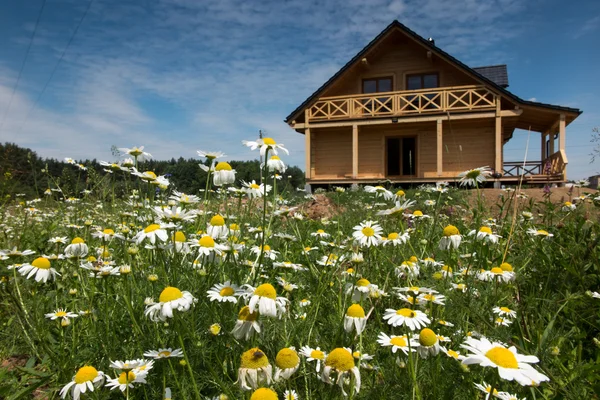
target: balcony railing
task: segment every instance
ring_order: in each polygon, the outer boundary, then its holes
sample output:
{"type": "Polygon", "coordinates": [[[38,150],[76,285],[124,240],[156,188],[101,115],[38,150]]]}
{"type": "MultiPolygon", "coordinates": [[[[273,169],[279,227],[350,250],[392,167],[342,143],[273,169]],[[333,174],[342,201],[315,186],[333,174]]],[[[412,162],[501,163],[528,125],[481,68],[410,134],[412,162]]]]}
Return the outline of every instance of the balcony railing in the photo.
{"type": "Polygon", "coordinates": [[[348,119],[372,117],[399,116],[457,111],[484,110],[491,110],[496,108],[496,95],[483,86],[461,86],[454,87],[366,94],[344,96],[326,97],[320,98],[313,106],[308,109],[308,118],[313,121],[339,119],[348,119]]]}
{"type": "Polygon", "coordinates": [[[514,162],[503,162],[503,177],[520,177],[522,176],[528,180],[558,180],[565,179],[565,168],[568,163],[565,153],[561,150],[559,150],[542,161],[514,162]]]}

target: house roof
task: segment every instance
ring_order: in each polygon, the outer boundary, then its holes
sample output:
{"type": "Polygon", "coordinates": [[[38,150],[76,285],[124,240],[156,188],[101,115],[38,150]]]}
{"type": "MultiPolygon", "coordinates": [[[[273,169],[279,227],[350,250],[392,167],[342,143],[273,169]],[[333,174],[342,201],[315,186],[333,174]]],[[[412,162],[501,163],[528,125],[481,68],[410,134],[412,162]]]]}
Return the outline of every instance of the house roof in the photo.
{"type": "MultiPolygon", "coordinates": [[[[448,60],[462,69],[517,103],[523,105],[549,109],[559,111],[574,113],[578,115],[583,112],[579,109],[524,100],[505,89],[501,84],[486,76],[483,71],[479,72],[475,69],[468,66],[436,46],[434,41],[427,40],[416,33],[395,19],[391,24],[390,24],[337,72],[292,112],[286,117],[285,122],[288,123],[294,119],[298,113],[307,107],[322,94],[327,87],[328,87],[349,69],[353,65],[364,57],[366,53],[370,50],[385,36],[394,29],[399,29],[419,43],[439,56],[448,60]]],[[[499,66],[482,68],[494,68],[499,66]]]]}
{"type": "Polygon", "coordinates": [[[472,68],[474,71],[484,76],[498,85],[504,88],[509,87],[507,68],[506,63],[501,65],[474,67],[472,68]]]}

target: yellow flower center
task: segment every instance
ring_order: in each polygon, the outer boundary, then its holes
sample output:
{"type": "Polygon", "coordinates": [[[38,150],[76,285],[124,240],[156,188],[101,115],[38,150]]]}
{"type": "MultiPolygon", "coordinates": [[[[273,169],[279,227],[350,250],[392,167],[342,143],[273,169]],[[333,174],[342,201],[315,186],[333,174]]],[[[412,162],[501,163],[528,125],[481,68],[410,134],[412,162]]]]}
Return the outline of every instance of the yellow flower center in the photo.
{"type": "Polygon", "coordinates": [[[75,237],[71,242],[71,244],[76,244],[85,243],[84,239],[83,239],[79,237],[75,237]]]}
{"type": "Polygon", "coordinates": [[[85,366],[81,368],[80,368],[76,374],[74,380],[77,384],[86,383],[84,382],[92,381],[98,376],[98,372],[94,367],[90,366],[85,366]]]}
{"type": "Polygon", "coordinates": [[[355,367],[354,358],[350,352],[343,348],[336,348],[328,355],[326,360],[325,365],[333,368],[339,371],[343,372],[348,371],[355,367]]]}
{"type": "Polygon", "coordinates": [[[370,283],[367,279],[363,278],[361,278],[356,282],[356,286],[363,287],[370,285],[370,283]]]}
{"type": "Polygon", "coordinates": [[[227,286],[220,290],[219,294],[224,297],[231,296],[235,293],[234,289],[231,287],[227,286]]]}
{"type": "Polygon", "coordinates": [[[244,321],[248,321],[252,322],[257,320],[259,316],[259,312],[257,311],[252,312],[254,313],[250,313],[250,310],[248,306],[244,306],[240,311],[238,315],[238,319],[244,321]]]}
{"type": "Polygon", "coordinates": [[[299,359],[298,355],[296,351],[290,348],[284,348],[278,352],[276,357],[275,364],[281,369],[286,369],[295,368],[299,363],[299,359]]]}
{"type": "Polygon", "coordinates": [[[136,375],[131,371],[127,372],[129,373],[123,372],[119,375],[118,382],[121,384],[127,384],[132,382],[136,379],[136,375]]]}
{"type": "Polygon", "coordinates": [[[492,272],[494,274],[498,275],[502,275],[504,271],[500,268],[499,267],[495,267],[490,270],[490,272],[492,272]]]}
{"type": "Polygon", "coordinates": [[[152,224],[150,225],[144,229],[145,234],[146,233],[150,233],[155,231],[159,229],[160,229],[160,225],[156,224],[152,224]]]}
{"type": "Polygon", "coordinates": [[[399,234],[395,232],[393,232],[388,234],[388,240],[394,240],[398,238],[399,236],[399,234]]]}
{"type": "Polygon", "coordinates": [[[269,158],[272,160],[280,160],[280,157],[276,156],[278,155],[274,155],[269,158]]]}
{"type": "Polygon", "coordinates": [[[358,304],[353,304],[348,308],[346,316],[356,318],[364,318],[365,316],[365,312],[363,308],[363,307],[358,304]]]}
{"type": "Polygon", "coordinates": [[[568,201],[563,204],[568,207],[572,206],[572,203],[568,201]]]}
{"type": "Polygon", "coordinates": [[[35,268],[47,270],[50,269],[51,265],[50,261],[48,259],[43,257],[39,257],[34,260],[31,264],[35,268]]]}
{"type": "Polygon", "coordinates": [[[396,196],[400,197],[404,197],[405,196],[405,192],[401,190],[399,190],[396,192],[396,196]]]}
{"type": "Polygon", "coordinates": [[[504,271],[512,272],[513,270],[513,268],[511,264],[507,263],[502,263],[500,266],[500,268],[504,271]]]}
{"type": "Polygon", "coordinates": [[[213,238],[209,236],[203,236],[198,242],[201,247],[211,248],[215,247],[215,242],[213,238]]]}
{"type": "Polygon", "coordinates": [[[363,235],[369,237],[370,237],[374,236],[375,232],[373,228],[369,227],[364,227],[362,230],[363,235]]]}
{"type": "Polygon", "coordinates": [[[486,226],[484,226],[480,228],[479,232],[481,232],[486,233],[491,235],[492,234],[492,230],[488,227],[486,226]]]}
{"type": "Polygon", "coordinates": [[[178,289],[174,287],[169,286],[164,289],[161,293],[159,297],[159,301],[163,303],[169,302],[172,301],[179,299],[183,297],[183,293],[178,289]]]}
{"type": "Polygon", "coordinates": [[[485,353],[485,356],[497,365],[501,367],[505,368],[518,369],[518,363],[516,358],[514,354],[509,350],[503,347],[494,347],[485,353]]]}
{"type": "Polygon", "coordinates": [[[254,183],[252,183],[251,185],[250,183],[250,188],[257,190],[261,188],[260,187],[258,184],[254,183]]]}
{"type": "Polygon", "coordinates": [[[414,216],[418,216],[419,217],[423,216],[423,212],[419,210],[415,210],[413,213],[414,216]]]}
{"type": "Polygon", "coordinates": [[[278,400],[278,396],[277,393],[272,390],[268,388],[258,388],[252,395],[249,400],[278,400]]]}
{"type": "MultiPolygon", "coordinates": [[[[349,268],[345,271],[347,272],[345,273],[352,274],[355,272],[353,268],[349,268]]],[[[358,287],[358,282],[357,285],[358,287]]]]}
{"type": "Polygon", "coordinates": [[[217,323],[213,323],[209,328],[209,332],[210,331],[212,335],[216,336],[217,335],[221,332],[221,325],[217,323]]]}
{"type": "Polygon", "coordinates": [[[184,233],[182,231],[178,231],[174,234],[173,238],[175,242],[184,242],[186,241],[186,237],[184,233]]]}
{"type": "Polygon", "coordinates": [[[159,358],[160,357],[166,357],[164,358],[170,357],[171,353],[170,351],[165,350],[158,353],[159,358]]]}
{"type": "Polygon", "coordinates": [[[500,307],[500,309],[501,311],[506,313],[510,313],[512,311],[507,307],[500,307]]]}
{"type": "Polygon", "coordinates": [[[406,347],[407,345],[406,336],[397,336],[390,339],[390,344],[400,347],[406,347]]]}
{"type": "Polygon", "coordinates": [[[452,225],[449,225],[445,227],[443,231],[443,235],[447,237],[455,235],[459,235],[459,231],[458,228],[452,225]]]}
{"type": "Polygon", "coordinates": [[[416,313],[412,310],[407,308],[403,308],[396,311],[397,316],[398,315],[400,315],[406,318],[412,318],[416,317],[416,313]]]}
{"type": "Polygon", "coordinates": [[[271,146],[276,145],[276,141],[271,138],[263,138],[263,144],[271,146]]]}
{"type": "Polygon", "coordinates": [[[448,273],[452,273],[453,269],[450,267],[446,265],[445,264],[442,268],[442,270],[448,272],[448,273]]]}
{"type": "Polygon", "coordinates": [[[210,221],[210,224],[214,226],[223,226],[225,225],[225,221],[223,217],[220,215],[216,215],[212,217],[210,221]]]}
{"type": "Polygon", "coordinates": [[[221,170],[231,171],[232,169],[231,165],[228,163],[223,161],[218,163],[217,164],[215,168],[216,171],[223,171],[221,170]]]}
{"type": "Polygon", "coordinates": [[[542,235],[547,236],[550,234],[545,230],[538,230],[537,233],[538,235],[542,235]]]}
{"type": "Polygon", "coordinates": [[[239,230],[239,225],[234,223],[232,224],[230,224],[229,229],[232,230],[239,230]]]}
{"type": "Polygon", "coordinates": [[[114,235],[114,230],[110,229],[104,229],[103,232],[103,234],[108,235],[114,235]]]}
{"type": "Polygon", "coordinates": [[[323,360],[325,357],[324,353],[322,351],[318,350],[312,350],[310,354],[310,357],[314,359],[321,360],[323,360]]]}
{"type": "Polygon", "coordinates": [[[257,347],[255,347],[243,353],[241,357],[241,368],[252,369],[257,369],[266,367],[269,365],[269,361],[265,354],[257,347]]]}
{"type": "Polygon", "coordinates": [[[447,350],[448,355],[456,359],[458,359],[459,355],[460,354],[453,350],[447,350]]]}
{"type": "Polygon", "coordinates": [[[322,234],[326,232],[322,229],[318,229],[320,230],[317,230],[317,233],[322,234]]]}
{"type": "Polygon", "coordinates": [[[275,288],[270,284],[266,283],[257,287],[254,293],[254,295],[256,295],[262,297],[266,297],[275,300],[277,295],[275,288]]]}
{"type": "Polygon", "coordinates": [[[264,245],[262,248],[263,251],[266,252],[271,251],[271,247],[268,245],[264,245]]]}
{"type": "Polygon", "coordinates": [[[423,328],[425,329],[422,329],[419,335],[419,341],[422,346],[424,346],[428,347],[432,346],[436,343],[438,339],[436,335],[432,330],[428,328],[423,328]]]}
{"type": "Polygon", "coordinates": [[[432,294],[428,293],[423,296],[424,299],[428,301],[433,301],[437,298],[432,294]]]}
{"type": "Polygon", "coordinates": [[[58,317],[64,317],[68,314],[64,311],[59,311],[55,313],[55,316],[58,317]]]}
{"type": "Polygon", "coordinates": [[[144,175],[144,179],[151,180],[155,180],[157,177],[155,173],[151,171],[146,171],[142,174],[144,175]]]}
{"type": "Polygon", "coordinates": [[[418,258],[415,256],[411,256],[409,259],[409,261],[413,263],[417,263],[418,262],[418,258]]]}

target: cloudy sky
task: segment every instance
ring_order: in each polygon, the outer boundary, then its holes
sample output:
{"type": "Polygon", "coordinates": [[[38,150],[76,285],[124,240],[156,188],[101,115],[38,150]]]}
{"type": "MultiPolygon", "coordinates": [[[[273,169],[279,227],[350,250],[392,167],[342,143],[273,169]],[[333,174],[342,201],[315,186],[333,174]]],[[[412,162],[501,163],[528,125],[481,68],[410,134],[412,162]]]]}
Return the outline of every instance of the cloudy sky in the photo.
{"type": "MultiPolygon", "coordinates": [[[[332,0],[274,1],[260,0],[0,0],[0,142],[14,142],[49,157],[112,160],[110,146],[127,147],[144,145],[158,159],[196,156],[196,149],[224,151],[232,159],[248,159],[256,156],[241,145],[241,140],[256,138],[260,128],[292,150],[287,162],[303,166],[303,136],[288,128],[283,119],[395,18],[425,37],[434,37],[438,46],[471,66],[508,63],[510,90],[522,98],[579,108],[585,113],[566,129],[570,178],[581,178],[600,171],[600,162],[589,164],[591,129],[600,125],[600,79],[597,71],[600,64],[600,1],[527,0],[332,0]]],[[[523,160],[528,133],[519,131],[505,147],[507,160],[523,160]]],[[[539,159],[539,133],[531,134],[528,159],[539,159]]]]}

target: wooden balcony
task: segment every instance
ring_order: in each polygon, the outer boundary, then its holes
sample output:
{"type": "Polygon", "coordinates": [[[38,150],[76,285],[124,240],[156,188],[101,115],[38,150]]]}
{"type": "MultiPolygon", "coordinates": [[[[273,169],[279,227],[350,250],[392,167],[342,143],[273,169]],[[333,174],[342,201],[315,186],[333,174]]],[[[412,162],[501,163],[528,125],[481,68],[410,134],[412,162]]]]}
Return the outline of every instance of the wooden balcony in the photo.
{"type": "Polygon", "coordinates": [[[403,116],[452,112],[495,110],[497,100],[495,94],[482,86],[461,86],[440,88],[355,95],[327,97],[320,98],[314,105],[307,109],[307,116],[309,121],[321,121],[366,118],[403,116]]]}
{"type": "Polygon", "coordinates": [[[503,175],[502,180],[519,179],[523,176],[523,181],[527,183],[558,182],[562,182],[566,181],[566,166],[568,163],[564,150],[559,150],[542,161],[514,162],[503,162],[503,175]]]}

